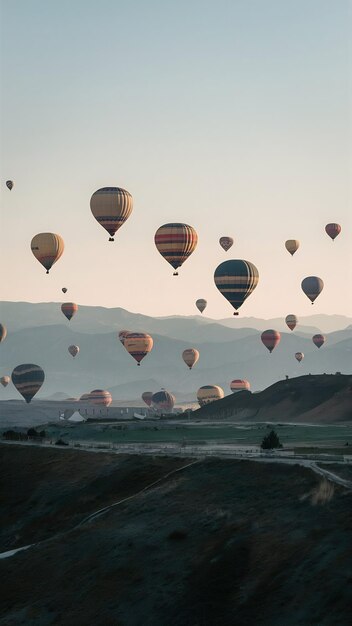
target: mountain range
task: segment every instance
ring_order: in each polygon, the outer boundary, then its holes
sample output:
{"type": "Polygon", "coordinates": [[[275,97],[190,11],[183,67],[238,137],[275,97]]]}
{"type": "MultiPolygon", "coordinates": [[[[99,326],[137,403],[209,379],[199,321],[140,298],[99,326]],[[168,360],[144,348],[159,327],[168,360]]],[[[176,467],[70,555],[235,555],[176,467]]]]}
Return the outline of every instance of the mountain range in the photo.
{"type": "MultiPolygon", "coordinates": [[[[225,394],[230,393],[229,384],[233,378],[245,378],[249,380],[253,391],[261,390],[281,379],[311,373],[350,373],[352,369],[352,317],[318,315],[302,319],[294,332],[283,330],[280,343],[270,356],[260,339],[262,328],[286,329],[284,320],[259,320],[254,318],[223,320],[212,320],[203,316],[155,318],[129,312],[121,308],[107,309],[100,307],[80,306],[76,316],[69,322],[62,314],[59,303],[43,303],[1,302],[1,322],[8,328],[8,335],[1,345],[0,356],[0,375],[11,374],[12,369],[20,363],[33,362],[43,367],[46,375],[45,382],[37,397],[47,398],[58,392],[77,397],[95,388],[109,389],[116,401],[135,400],[145,390],[155,391],[164,387],[175,393],[179,402],[195,400],[198,387],[207,384],[218,384],[224,388],[225,394]],[[148,332],[154,337],[153,351],[146,356],[139,368],[118,340],[117,333],[123,329],[148,332]],[[194,346],[200,353],[199,361],[190,372],[181,358],[183,349],[194,346]],[[326,344],[318,350],[311,339],[313,333],[323,331],[327,327],[336,329],[328,334],[326,344]],[[70,344],[78,344],[81,352],[74,360],[67,349],[70,344]],[[293,358],[296,351],[301,351],[306,355],[301,365],[293,358]]],[[[18,394],[11,384],[0,390],[1,399],[17,398],[18,394]]]]}

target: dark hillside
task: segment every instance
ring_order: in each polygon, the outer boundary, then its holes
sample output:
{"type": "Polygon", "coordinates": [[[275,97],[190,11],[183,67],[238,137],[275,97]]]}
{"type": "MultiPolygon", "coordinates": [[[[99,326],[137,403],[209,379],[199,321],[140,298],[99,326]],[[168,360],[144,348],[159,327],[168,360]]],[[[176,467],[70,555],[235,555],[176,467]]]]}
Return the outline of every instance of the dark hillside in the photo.
{"type": "MultiPolygon", "coordinates": [[[[210,460],[199,462],[88,524],[0,562],[2,581],[0,624],[8,626],[48,626],[54,624],[69,626],[197,626],[347,626],[350,622],[350,597],[349,593],[351,536],[351,495],[302,467],[248,462],[210,460]]],[[[33,449],[29,451],[31,459],[25,457],[20,449],[14,447],[6,451],[7,482],[10,475],[19,476],[20,492],[17,497],[7,488],[2,504],[6,535],[21,533],[23,541],[32,537],[34,516],[37,538],[47,536],[59,526],[63,532],[76,523],[78,517],[139,489],[141,484],[178,466],[179,462],[171,459],[118,458],[108,455],[33,449]],[[23,471],[27,462],[30,472],[23,471]]]]}

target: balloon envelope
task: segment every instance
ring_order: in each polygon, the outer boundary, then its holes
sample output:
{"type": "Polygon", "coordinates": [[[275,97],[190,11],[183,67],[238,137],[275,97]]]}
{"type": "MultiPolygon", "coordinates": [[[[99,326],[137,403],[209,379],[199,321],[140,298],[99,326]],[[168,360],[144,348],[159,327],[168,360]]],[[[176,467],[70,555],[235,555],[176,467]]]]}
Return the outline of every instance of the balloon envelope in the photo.
{"type": "Polygon", "coordinates": [[[71,320],[78,310],[78,306],[76,303],[68,302],[67,303],[63,303],[61,306],[61,310],[62,312],[69,321],[71,320]]]}
{"type": "Polygon", "coordinates": [[[154,393],[152,397],[152,405],[155,410],[159,412],[171,412],[174,406],[175,402],[175,398],[172,394],[165,390],[161,390],[161,391],[154,393]]]}
{"type": "Polygon", "coordinates": [[[304,358],[304,354],[301,352],[296,352],[295,355],[296,360],[299,362],[301,362],[304,358]]]}
{"type": "Polygon", "coordinates": [[[67,288],[65,287],[63,287],[62,290],[63,293],[66,293],[67,292],[67,288]]]}
{"type": "Polygon", "coordinates": [[[234,242],[233,238],[232,237],[224,236],[222,237],[220,237],[219,242],[221,247],[226,251],[228,251],[232,246],[234,242]]]}
{"type": "Polygon", "coordinates": [[[115,187],[106,187],[100,189],[93,193],[90,202],[90,207],[93,215],[98,222],[110,235],[109,241],[114,241],[113,237],[117,231],[126,221],[131,214],[133,207],[133,200],[131,194],[127,191],[121,188],[115,187]]]}
{"type": "Polygon", "coordinates": [[[315,300],[319,295],[324,287],[324,283],[322,279],[318,277],[314,276],[310,276],[302,279],[301,287],[306,296],[310,299],[311,303],[313,304],[315,300]]]}
{"type": "Polygon", "coordinates": [[[152,350],[153,346],[153,341],[152,337],[148,334],[144,333],[130,333],[125,336],[124,342],[124,346],[131,356],[136,360],[138,365],[140,365],[141,360],[152,350]]]}
{"type": "Polygon", "coordinates": [[[325,226],[325,230],[329,237],[333,240],[339,235],[341,231],[341,227],[339,224],[335,223],[330,223],[325,226]]]}
{"type": "Polygon", "coordinates": [[[233,393],[246,390],[246,391],[250,391],[250,384],[247,380],[239,379],[234,379],[230,384],[230,388],[233,393]]]}
{"type": "Polygon", "coordinates": [[[99,389],[95,389],[89,393],[89,399],[88,397],[89,402],[93,404],[93,405],[102,406],[108,407],[111,403],[112,401],[112,397],[109,391],[99,389]]]}
{"type": "Polygon", "coordinates": [[[123,330],[118,333],[118,338],[120,342],[124,345],[125,337],[132,331],[127,330],[123,330]]]}
{"type": "Polygon", "coordinates": [[[224,393],[223,389],[219,386],[215,385],[206,385],[199,388],[197,392],[197,400],[201,407],[207,404],[218,400],[224,397],[224,393]]]}
{"type": "Polygon", "coordinates": [[[69,353],[74,357],[78,354],[80,349],[79,348],[77,345],[70,345],[68,348],[69,353]]]}
{"type": "Polygon", "coordinates": [[[199,359],[199,351],[193,348],[183,350],[182,357],[187,366],[191,369],[199,359]]]}
{"type": "Polygon", "coordinates": [[[207,301],[204,299],[199,299],[197,300],[196,301],[196,305],[199,311],[200,311],[202,314],[205,309],[207,305],[207,301]]]}
{"type": "Polygon", "coordinates": [[[17,390],[23,397],[27,403],[30,403],[35,394],[38,392],[44,382],[45,376],[43,369],[39,366],[34,364],[21,364],[12,370],[11,378],[13,383],[17,390]]]}
{"type": "Polygon", "coordinates": [[[286,316],[285,321],[290,330],[293,331],[297,324],[298,320],[298,319],[295,314],[290,314],[286,316]]]}
{"type": "Polygon", "coordinates": [[[1,324],[0,325],[0,343],[5,340],[5,339],[7,335],[7,329],[5,325],[1,324]]]}
{"type": "MultiPolygon", "coordinates": [[[[255,265],[249,261],[241,260],[229,260],[220,264],[216,269],[214,275],[215,284],[220,292],[230,303],[236,311],[241,307],[243,303],[249,296],[257,286],[259,279],[259,274],[255,265]]],[[[234,312],[234,315],[239,314],[234,312]]]]}
{"type": "Polygon", "coordinates": [[[312,340],[316,347],[320,348],[325,342],[326,341],[326,337],[324,335],[320,334],[315,334],[312,338],[312,340]]]}
{"type": "Polygon", "coordinates": [[[11,380],[9,376],[5,375],[7,376],[4,376],[0,378],[0,382],[3,387],[5,387],[9,384],[10,380],[11,380]]]}
{"type": "Polygon", "coordinates": [[[281,337],[281,335],[278,331],[271,329],[269,329],[264,331],[261,335],[261,339],[264,345],[269,351],[271,353],[276,346],[277,346],[280,341],[281,337]]]}
{"type": "Polygon", "coordinates": [[[11,191],[14,185],[13,181],[11,180],[7,180],[6,183],[7,188],[11,191]]]}
{"type": "Polygon", "coordinates": [[[293,240],[292,238],[292,240],[288,240],[285,242],[285,246],[288,252],[293,256],[298,249],[300,244],[301,243],[297,240],[293,240]]]}
{"type": "MultiPolygon", "coordinates": [[[[197,233],[193,227],[183,223],[168,223],[160,227],[156,232],[154,238],[156,248],[166,261],[176,270],[185,262],[195,249],[197,245],[198,239],[197,233]]],[[[173,275],[177,275],[176,271],[173,275]]]]}
{"type": "Polygon", "coordinates": [[[54,263],[56,263],[63,253],[64,249],[64,241],[60,235],[53,233],[39,233],[32,238],[31,245],[31,250],[36,259],[41,263],[48,273],[54,263]]]}
{"type": "Polygon", "coordinates": [[[146,403],[148,407],[150,407],[152,403],[152,400],[153,392],[147,391],[142,394],[142,400],[146,403]]]}

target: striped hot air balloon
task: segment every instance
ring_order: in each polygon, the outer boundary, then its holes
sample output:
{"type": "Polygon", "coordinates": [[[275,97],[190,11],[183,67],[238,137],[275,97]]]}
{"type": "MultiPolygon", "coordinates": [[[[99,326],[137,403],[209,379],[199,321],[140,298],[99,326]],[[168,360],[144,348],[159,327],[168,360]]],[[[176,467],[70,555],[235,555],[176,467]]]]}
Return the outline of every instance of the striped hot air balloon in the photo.
{"type": "Polygon", "coordinates": [[[196,306],[201,313],[203,313],[207,305],[207,301],[204,299],[197,299],[195,305],[196,303],[196,306]]]}
{"type": "Polygon", "coordinates": [[[131,194],[127,191],[121,188],[115,187],[106,187],[100,189],[93,193],[90,202],[90,207],[93,215],[98,222],[110,235],[109,241],[114,241],[114,236],[118,229],[124,224],[131,214],[133,207],[133,200],[131,194]]]}
{"type": "Polygon", "coordinates": [[[233,393],[236,393],[242,391],[250,391],[250,384],[247,380],[239,379],[234,379],[230,384],[230,388],[233,393]]]}
{"type": "Polygon", "coordinates": [[[238,315],[237,310],[241,307],[243,303],[251,294],[257,286],[259,279],[259,274],[255,265],[249,261],[241,260],[229,260],[220,264],[216,269],[214,275],[215,284],[220,292],[230,303],[236,310],[233,315],[238,315]]]}
{"type": "Polygon", "coordinates": [[[153,392],[147,391],[142,393],[142,400],[146,403],[148,407],[150,407],[152,403],[153,392]]]}
{"type": "Polygon", "coordinates": [[[162,226],[156,231],[154,239],[156,247],[159,252],[165,259],[175,270],[174,275],[178,275],[177,269],[185,262],[195,249],[197,245],[198,239],[197,233],[193,227],[183,223],[169,223],[162,226]]]}
{"type": "Polygon", "coordinates": [[[89,394],[89,398],[88,399],[91,404],[98,406],[102,406],[107,407],[111,404],[112,400],[112,397],[109,391],[98,389],[94,389],[96,390],[92,390],[89,394]]]}
{"type": "Polygon", "coordinates": [[[296,360],[300,363],[304,358],[304,353],[300,352],[296,352],[295,355],[296,360]]]}
{"type": "Polygon", "coordinates": [[[310,276],[302,279],[301,287],[306,296],[310,299],[311,303],[314,304],[314,302],[321,292],[324,286],[324,282],[321,278],[314,276],[310,276]]]}
{"type": "Polygon", "coordinates": [[[193,348],[191,348],[183,351],[182,356],[183,359],[186,364],[189,368],[191,370],[192,368],[196,363],[199,359],[199,351],[193,348]]]}
{"type": "Polygon", "coordinates": [[[292,240],[288,240],[285,242],[285,246],[288,252],[293,256],[298,249],[300,244],[301,243],[297,240],[293,240],[292,238],[292,240]]]}
{"type": "Polygon", "coordinates": [[[76,303],[70,302],[66,302],[68,303],[63,303],[61,306],[61,310],[62,312],[69,321],[71,320],[78,310],[78,306],[76,303]]]}
{"type": "Polygon", "coordinates": [[[325,226],[325,230],[329,237],[334,241],[335,238],[340,234],[341,230],[341,226],[337,223],[330,223],[325,226]]]}
{"type": "Polygon", "coordinates": [[[228,236],[222,236],[224,237],[220,237],[219,242],[220,246],[227,252],[232,246],[234,242],[233,238],[228,236]]]}
{"type": "Polygon", "coordinates": [[[121,342],[123,346],[124,344],[125,337],[132,331],[126,330],[121,330],[118,334],[118,338],[120,342],[121,342]]]}
{"type": "Polygon", "coordinates": [[[281,340],[281,335],[278,331],[271,329],[269,329],[264,331],[261,335],[261,339],[264,345],[269,351],[271,353],[281,340]]]}
{"type": "Polygon", "coordinates": [[[173,408],[175,403],[175,399],[174,395],[169,392],[165,390],[161,390],[161,391],[154,393],[152,397],[152,405],[155,410],[159,413],[167,412],[167,413],[171,412],[173,408]]]}
{"type": "Polygon", "coordinates": [[[56,263],[63,253],[64,249],[64,241],[60,235],[53,233],[39,233],[32,238],[31,245],[31,249],[34,256],[43,266],[48,274],[54,263],[56,263]]]}
{"type": "Polygon", "coordinates": [[[70,345],[68,348],[69,353],[74,357],[76,357],[79,352],[80,351],[79,346],[75,345],[70,345]]]}
{"type": "Polygon", "coordinates": [[[30,403],[32,399],[39,390],[44,382],[45,376],[43,369],[37,365],[33,364],[21,364],[12,370],[11,378],[14,385],[17,390],[23,397],[27,403],[30,403]]]}
{"type": "Polygon", "coordinates": [[[80,396],[79,401],[84,403],[88,403],[90,399],[90,395],[89,393],[85,393],[80,396]]]}
{"type": "Polygon", "coordinates": [[[144,333],[132,333],[127,334],[124,340],[124,346],[131,356],[137,361],[137,365],[140,365],[141,360],[152,350],[153,346],[153,341],[152,337],[148,334],[144,333]]]}
{"type": "Polygon", "coordinates": [[[5,387],[9,384],[10,380],[11,380],[9,376],[6,375],[0,378],[0,382],[3,387],[5,387]]]}
{"type": "Polygon", "coordinates": [[[315,334],[312,338],[312,340],[314,344],[317,348],[319,348],[325,343],[326,339],[326,338],[324,335],[320,334],[315,334]]]}
{"type": "Polygon", "coordinates": [[[11,191],[14,185],[13,181],[11,180],[7,180],[6,183],[7,188],[11,191]]]}
{"type": "Polygon", "coordinates": [[[197,398],[198,402],[201,407],[205,405],[223,398],[224,397],[224,393],[223,389],[219,386],[215,385],[204,385],[198,389],[197,394],[197,398]]]}
{"type": "Polygon", "coordinates": [[[285,321],[289,329],[292,331],[294,330],[297,324],[298,320],[298,319],[295,314],[290,314],[286,316],[285,321]]]}
{"type": "Polygon", "coordinates": [[[7,335],[7,329],[5,325],[1,324],[0,325],[0,343],[4,341],[7,335]]]}

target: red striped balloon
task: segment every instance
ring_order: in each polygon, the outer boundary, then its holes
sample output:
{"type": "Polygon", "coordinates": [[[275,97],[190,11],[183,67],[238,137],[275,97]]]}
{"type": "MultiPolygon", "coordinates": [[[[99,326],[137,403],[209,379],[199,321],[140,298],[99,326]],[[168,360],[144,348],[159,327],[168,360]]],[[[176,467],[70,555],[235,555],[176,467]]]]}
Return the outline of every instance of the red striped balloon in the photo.
{"type": "Polygon", "coordinates": [[[112,401],[112,397],[109,391],[98,389],[94,389],[96,390],[91,391],[88,398],[89,402],[93,404],[93,405],[102,406],[108,407],[111,403],[112,401]]]}
{"type": "Polygon", "coordinates": [[[238,393],[236,392],[247,390],[245,391],[250,391],[250,384],[247,380],[239,379],[234,379],[230,384],[230,388],[233,393],[238,393]]]}
{"type": "Polygon", "coordinates": [[[298,320],[298,319],[295,314],[290,314],[286,316],[285,321],[290,330],[293,331],[297,324],[298,320]]]}
{"type": "Polygon", "coordinates": [[[124,346],[129,354],[136,360],[138,365],[140,365],[141,360],[152,350],[153,346],[153,341],[152,337],[148,334],[144,333],[130,333],[125,336],[124,342],[124,346]]]}
{"type": "Polygon", "coordinates": [[[261,335],[261,339],[264,345],[269,351],[271,353],[281,340],[281,335],[278,331],[271,329],[269,329],[264,331],[261,335]]]}
{"type": "MultiPolygon", "coordinates": [[[[188,259],[197,246],[198,238],[196,231],[193,227],[183,223],[170,223],[162,226],[156,231],[154,239],[156,247],[165,260],[176,270],[188,259]]],[[[174,271],[174,275],[178,275],[178,271],[174,271]]]]}
{"type": "Polygon", "coordinates": [[[133,209],[133,200],[131,194],[127,191],[121,188],[115,187],[106,187],[98,190],[92,195],[90,202],[91,211],[93,215],[98,222],[110,235],[109,241],[114,241],[114,236],[117,230],[123,225],[130,215],[133,209]]]}

